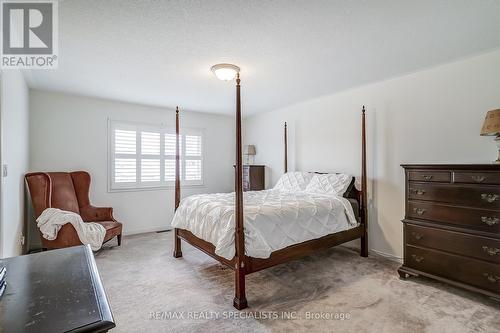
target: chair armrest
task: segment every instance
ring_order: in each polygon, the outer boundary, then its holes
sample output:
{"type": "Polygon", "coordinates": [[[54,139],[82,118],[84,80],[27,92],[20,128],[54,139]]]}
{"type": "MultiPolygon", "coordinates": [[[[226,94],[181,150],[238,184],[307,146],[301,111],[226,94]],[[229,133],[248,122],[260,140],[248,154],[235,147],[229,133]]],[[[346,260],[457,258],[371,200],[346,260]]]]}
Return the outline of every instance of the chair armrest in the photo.
{"type": "Polygon", "coordinates": [[[90,205],[86,207],[80,208],[80,214],[84,222],[88,222],[111,221],[115,221],[113,214],[113,208],[109,207],[95,207],[90,205]]]}
{"type": "Polygon", "coordinates": [[[39,230],[42,247],[47,249],[62,248],[74,246],[82,245],[78,235],[75,229],[71,223],[66,223],[68,224],[63,225],[59,231],[55,240],[48,240],[43,237],[39,230]]]}

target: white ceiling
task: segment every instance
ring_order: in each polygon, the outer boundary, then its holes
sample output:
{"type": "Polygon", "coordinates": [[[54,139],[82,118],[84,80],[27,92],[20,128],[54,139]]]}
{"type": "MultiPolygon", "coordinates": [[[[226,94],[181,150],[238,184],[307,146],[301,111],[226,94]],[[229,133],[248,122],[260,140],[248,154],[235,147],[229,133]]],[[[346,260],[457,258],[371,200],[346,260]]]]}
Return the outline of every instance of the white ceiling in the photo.
{"type": "Polygon", "coordinates": [[[170,107],[178,105],[187,110],[232,114],[234,110],[234,84],[217,81],[209,69],[214,63],[229,62],[241,66],[243,110],[245,115],[271,110],[318,96],[385,79],[500,47],[500,1],[496,0],[315,0],[311,1],[273,0],[204,1],[64,0],[59,6],[59,69],[54,71],[36,70],[27,75],[31,87],[143,104],[170,107]]]}

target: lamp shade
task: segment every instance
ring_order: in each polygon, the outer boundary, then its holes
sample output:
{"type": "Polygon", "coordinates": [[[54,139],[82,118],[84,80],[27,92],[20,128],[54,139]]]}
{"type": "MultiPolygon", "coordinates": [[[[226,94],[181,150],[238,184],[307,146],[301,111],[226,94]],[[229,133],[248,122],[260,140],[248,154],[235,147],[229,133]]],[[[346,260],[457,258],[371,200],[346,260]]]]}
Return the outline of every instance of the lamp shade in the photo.
{"type": "Polygon", "coordinates": [[[244,148],[243,154],[245,155],[249,155],[251,156],[256,155],[256,149],[254,145],[245,145],[244,148]]]}
{"type": "Polygon", "coordinates": [[[487,113],[481,131],[481,135],[486,136],[493,136],[500,135],[500,109],[495,109],[497,110],[492,110],[488,112],[487,113]]]}

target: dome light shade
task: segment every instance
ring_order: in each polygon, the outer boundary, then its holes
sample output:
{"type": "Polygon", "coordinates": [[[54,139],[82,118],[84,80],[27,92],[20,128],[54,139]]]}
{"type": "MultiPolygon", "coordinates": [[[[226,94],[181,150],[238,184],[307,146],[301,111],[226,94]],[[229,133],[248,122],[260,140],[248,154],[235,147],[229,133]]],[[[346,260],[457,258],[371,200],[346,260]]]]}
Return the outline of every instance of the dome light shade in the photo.
{"type": "Polygon", "coordinates": [[[225,81],[229,81],[233,80],[240,71],[239,67],[233,64],[221,63],[222,64],[217,64],[211,67],[211,70],[218,79],[225,81]]]}

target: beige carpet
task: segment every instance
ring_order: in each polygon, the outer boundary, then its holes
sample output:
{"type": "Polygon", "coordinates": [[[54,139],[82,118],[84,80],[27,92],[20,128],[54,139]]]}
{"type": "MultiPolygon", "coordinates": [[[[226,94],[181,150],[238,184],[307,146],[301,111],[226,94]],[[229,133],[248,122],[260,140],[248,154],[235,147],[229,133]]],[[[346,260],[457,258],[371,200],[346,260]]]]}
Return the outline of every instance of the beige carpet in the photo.
{"type": "Polygon", "coordinates": [[[121,247],[106,247],[96,254],[97,263],[117,325],[113,332],[359,332],[500,332],[500,305],[487,298],[423,278],[400,280],[396,272],[397,263],[374,257],[362,258],[356,253],[341,246],[319,254],[252,274],[247,277],[247,297],[250,307],[241,313],[232,308],[233,286],[233,274],[199,251],[183,243],[184,258],[176,259],[172,257],[172,232],[137,235],[125,238],[121,247]]]}

